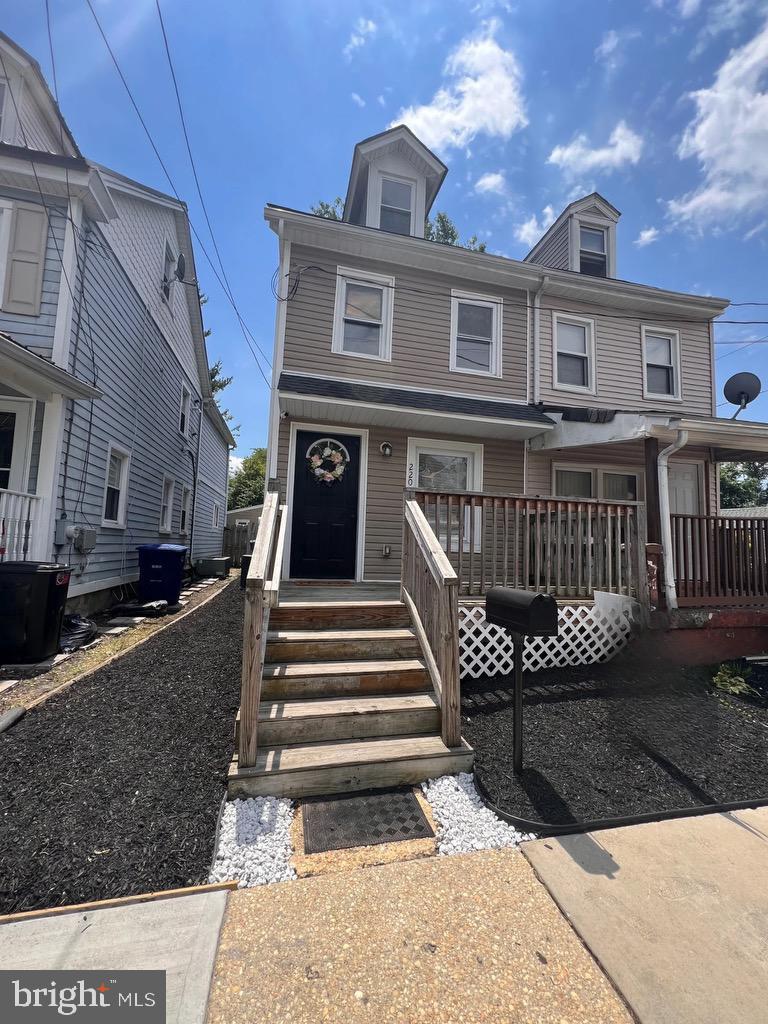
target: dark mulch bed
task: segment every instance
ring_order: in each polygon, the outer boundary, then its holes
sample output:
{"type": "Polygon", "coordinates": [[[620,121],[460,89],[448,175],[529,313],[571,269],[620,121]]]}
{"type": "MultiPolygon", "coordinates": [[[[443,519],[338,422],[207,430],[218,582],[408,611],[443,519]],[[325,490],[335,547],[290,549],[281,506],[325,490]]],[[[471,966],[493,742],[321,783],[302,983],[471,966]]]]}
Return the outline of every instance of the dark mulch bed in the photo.
{"type": "Polygon", "coordinates": [[[237,584],[231,584],[210,603],[110,665],[48,700],[0,737],[0,912],[8,913],[185,886],[205,882],[213,850],[215,828],[233,742],[234,719],[239,701],[243,600],[237,584]]]}
{"type": "Polygon", "coordinates": [[[504,811],[521,818],[558,825],[727,802],[768,799],[768,687],[765,674],[758,669],[748,682],[762,693],[757,698],[743,699],[712,690],[712,668],[682,668],[657,659],[641,659],[631,645],[617,658],[605,664],[546,671],[526,675],[524,696],[525,772],[519,781],[512,771],[513,706],[511,676],[462,683],[462,732],[476,752],[475,770],[491,801],[504,811]]]}

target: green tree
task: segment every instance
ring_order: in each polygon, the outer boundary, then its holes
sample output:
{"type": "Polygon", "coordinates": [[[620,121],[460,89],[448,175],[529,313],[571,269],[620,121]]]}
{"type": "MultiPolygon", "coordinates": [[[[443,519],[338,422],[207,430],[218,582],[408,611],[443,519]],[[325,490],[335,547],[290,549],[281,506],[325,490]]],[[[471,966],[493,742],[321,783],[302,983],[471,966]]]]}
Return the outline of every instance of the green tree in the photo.
{"type": "Polygon", "coordinates": [[[477,236],[473,235],[462,244],[459,239],[459,232],[454,223],[445,212],[441,211],[436,214],[434,222],[428,218],[425,222],[425,238],[443,244],[463,247],[475,251],[486,252],[486,242],[479,242],[477,236]]]}
{"type": "Polygon", "coordinates": [[[720,464],[720,499],[722,508],[736,508],[746,506],[755,506],[768,504],[768,465],[758,462],[736,462],[720,464]]]}
{"type": "Polygon", "coordinates": [[[321,200],[309,208],[312,214],[333,220],[343,220],[344,200],[338,196],[330,203],[321,200]]]}
{"type": "Polygon", "coordinates": [[[232,383],[233,377],[224,377],[222,373],[222,360],[218,359],[209,369],[210,383],[212,392],[214,396],[227,387],[232,383]]]}
{"type": "Polygon", "coordinates": [[[228,510],[262,504],[264,495],[266,470],[266,448],[255,448],[249,455],[244,458],[241,467],[230,477],[228,493],[228,510]]]}

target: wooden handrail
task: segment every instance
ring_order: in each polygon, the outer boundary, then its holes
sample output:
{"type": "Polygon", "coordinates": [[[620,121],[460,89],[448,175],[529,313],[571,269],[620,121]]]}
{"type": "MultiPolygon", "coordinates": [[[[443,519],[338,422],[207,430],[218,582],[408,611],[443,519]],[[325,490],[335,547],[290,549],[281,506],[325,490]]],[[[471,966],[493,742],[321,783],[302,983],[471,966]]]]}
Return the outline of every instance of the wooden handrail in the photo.
{"type": "Polygon", "coordinates": [[[285,508],[280,506],[277,492],[268,492],[265,497],[257,534],[246,579],[245,598],[243,656],[241,680],[240,724],[238,748],[238,767],[251,767],[256,764],[257,746],[257,727],[270,607],[277,603],[285,538],[285,508]]]}
{"type": "Polygon", "coordinates": [[[442,548],[439,541],[415,499],[407,492],[404,500],[401,592],[416,633],[441,711],[441,735],[446,747],[457,747],[461,744],[459,673],[458,576],[442,548]]]}
{"type": "Polygon", "coordinates": [[[420,498],[425,495],[431,495],[438,493],[444,496],[450,495],[454,497],[462,496],[469,497],[508,499],[514,498],[522,501],[534,503],[548,501],[566,503],[566,502],[599,505],[626,506],[637,506],[645,504],[639,501],[624,501],[589,498],[558,498],[544,495],[512,494],[508,492],[495,491],[443,490],[439,492],[417,488],[407,490],[406,493],[420,498]]]}

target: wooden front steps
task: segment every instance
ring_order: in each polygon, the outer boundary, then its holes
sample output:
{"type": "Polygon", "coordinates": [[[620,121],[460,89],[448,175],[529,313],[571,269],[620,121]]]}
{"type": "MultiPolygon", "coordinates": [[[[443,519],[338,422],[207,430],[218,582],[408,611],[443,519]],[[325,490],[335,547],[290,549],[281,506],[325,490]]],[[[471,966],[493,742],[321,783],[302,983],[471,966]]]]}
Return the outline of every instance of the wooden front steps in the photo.
{"type": "Polygon", "coordinates": [[[445,747],[438,735],[408,737],[389,737],[321,742],[260,748],[255,767],[239,770],[236,757],[232,762],[228,777],[228,791],[230,798],[264,795],[300,797],[419,783],[429,778],[471,770],[473,751],[463,740],[461,747],[451,750],[445,747]]]}
{"type": "Polygon", "coordinates": [[[406,607],[398,601],[332,602],[319,604],[291,603],[271,609],[257,730],[257,765],[240,770],[236,756],[228,774],[229,798],[263,795],[302,797],[421,782],[431,777],[471,770],[473,751],[465,743],[450,749],[441,742],[441,715],[417,637],[413,631],[406,607]]]}

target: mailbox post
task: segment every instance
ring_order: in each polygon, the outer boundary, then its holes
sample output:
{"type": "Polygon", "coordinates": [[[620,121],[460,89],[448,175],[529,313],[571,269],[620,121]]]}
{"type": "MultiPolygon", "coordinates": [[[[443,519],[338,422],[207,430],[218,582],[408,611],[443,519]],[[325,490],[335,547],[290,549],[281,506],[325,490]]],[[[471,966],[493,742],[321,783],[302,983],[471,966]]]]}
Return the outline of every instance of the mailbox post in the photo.
{"type": "Polygon", "coordinates": [[[523,662],[525,641],[528,636],[558,636],[558,617],[556,601],[551,595],[503,587],[493,587],[486,593],[486,621],[502,628],[510,635],[514,646],[514,685],[513,770],[516,775],[522,774],[523,768],[523,662]]]}

